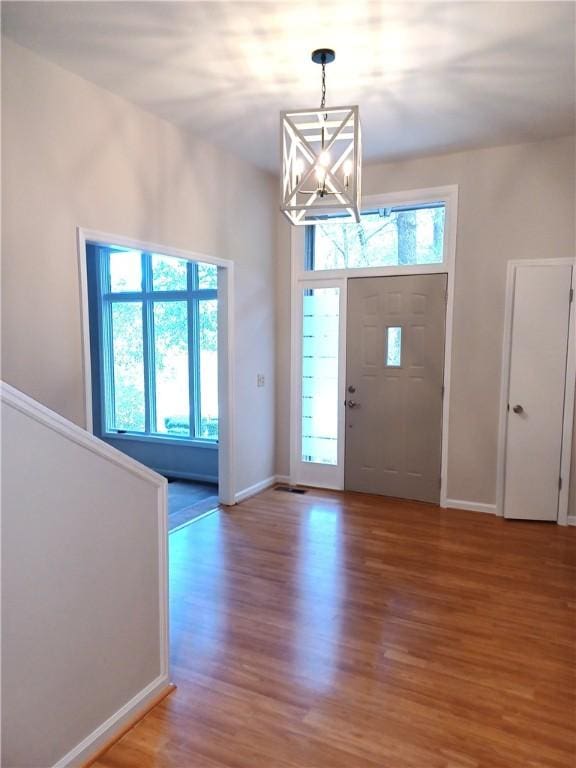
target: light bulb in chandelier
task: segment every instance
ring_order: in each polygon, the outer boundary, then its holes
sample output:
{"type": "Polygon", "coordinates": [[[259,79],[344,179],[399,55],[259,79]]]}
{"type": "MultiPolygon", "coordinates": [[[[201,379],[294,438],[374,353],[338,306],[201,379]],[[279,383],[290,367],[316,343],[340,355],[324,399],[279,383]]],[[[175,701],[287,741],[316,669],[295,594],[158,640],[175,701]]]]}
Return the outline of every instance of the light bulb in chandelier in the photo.
{"type": "Polygon", "coordinates": [[[350,183],[350,176],[353,170],[353,166],[352,161],[348,160],[343,163],[344,187],[348,191],[350,183]]]}
{"type": "Polygon", "coordinates": [[[304,164],[302,159],[297,159],[295,163],[294,169],[295,173],[295,181],[296,185],[299,185],[304,169],[304,164]]]}

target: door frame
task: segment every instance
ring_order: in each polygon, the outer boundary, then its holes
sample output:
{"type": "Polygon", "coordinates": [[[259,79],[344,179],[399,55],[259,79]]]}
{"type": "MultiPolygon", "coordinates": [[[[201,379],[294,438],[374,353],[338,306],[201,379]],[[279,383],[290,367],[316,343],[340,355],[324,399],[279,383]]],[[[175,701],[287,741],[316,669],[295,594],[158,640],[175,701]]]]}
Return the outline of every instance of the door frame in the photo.
{"type": "Polygon", "coordinates": [[[106,245],[112,244],[143,251],[153,252],[191,261],[199,261],[218,266],[218,395],[219,421],[218,456],[218,500],[225,505],[235,505],[235,428],[234,367],[234,262],[205,254],[180,249],[105,232],[77,227],[77,249],[80,286],[81,338],[83,369],[85,424],[86,430],[93,433],[92,388],[88,294],[88,286],[86,260],[86,246],[88,242],[106,245]]]}
{"type": "MultiPolygon", "coordinates": [[[[509,392],[514,292],[517,269],[542,266],[572,266],[571,289],[575,286],[575,263],[573,258],[545,258],[543,259],[524,259],[510,260],[507,264],[504,327],[502,355],[501,381],[497,461],[496,515],[504,517],[504,495],[506,460],[507,424],[507,409],[509,392]]],[[[568,386],[569,382],[574,382],[576,378],[576,314],[573,300],[569,309],[568,344],[566,366],[560,474],[562,486],[559,490],[558,512],[557,523],[564,526],[568,524],[568,508],[570,481],[570,469],[573,426],[575,391],[574,386],[568,386]]]]}
{"type": "MultiPolygon", "coordinates": [[[[444,353],[444,391],[442,403],[442,436],[440,506],[447,507],[449,418],[453,332],[454,285],[455,276],[458,199],[458,184],[439,187],[417,189],[363,197],[361,210],[438,202],[444,202],[446,211],[443,262],[438,264],[392,267],[307,271],[304,267],[304,227],[293,227],[291,231],[291,328],[290,437],[290,484],[299,484],[299,455],[301,438],[298,417],[300,410],[301,382],[299,378],[301,348],[299,298],[302,288],[308,287],[312,288],[320,282],[340,279],[344,281],[344,297],[346,309],[348,278],[379,277],[447,273],[446,331],[444,353]]],[[[341,355],[345,378],[346,348],[346,316],[344,322],[341,355]]],[[[344,407],[339,408],[338,434],[344,434],[344,407]]],[[[341,486],[330,486],[336,490],[342,490],[344,486],[344,470],[342,465],[341,486]]],[[[339,389],[344,393],[345,381],[341,380],[339,389]]],[[[343,457],[344,446],[339,446],[342,450],[343,457]]]]}

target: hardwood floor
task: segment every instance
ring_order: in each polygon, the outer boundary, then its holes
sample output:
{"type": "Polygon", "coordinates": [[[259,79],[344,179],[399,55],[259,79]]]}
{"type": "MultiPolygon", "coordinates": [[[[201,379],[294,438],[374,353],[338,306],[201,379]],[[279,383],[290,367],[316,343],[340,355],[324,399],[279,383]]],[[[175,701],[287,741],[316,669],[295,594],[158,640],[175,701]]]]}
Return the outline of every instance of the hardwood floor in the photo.
{"type": "Polygon", "coordinates": [[[270,490],[231,509],[215,513],[171,535],[172,670],[178,688],[95,764],[100,768],[185,768],[575,768],[575,608],[576,531],[547,524],[506,521],[490,516],[361,495],[312,491],[300,496],[270,490]]]}

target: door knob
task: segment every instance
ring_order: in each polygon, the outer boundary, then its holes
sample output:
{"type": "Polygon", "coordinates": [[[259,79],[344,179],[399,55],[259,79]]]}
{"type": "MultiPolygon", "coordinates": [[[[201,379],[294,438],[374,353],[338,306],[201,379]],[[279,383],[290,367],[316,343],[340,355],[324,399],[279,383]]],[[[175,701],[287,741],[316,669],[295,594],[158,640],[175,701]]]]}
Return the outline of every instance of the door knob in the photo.
{"type": "Polygon", "coordinates": [[[352,409],[353,407],[354,409],[357,405],[356,401],[349,399],[347,402],[347,406],[352,409]]]}
{"type": "Polygon", "coordinates": [[[512,407],[513,412],[517,414],[520,414],[524,412],[522,405],[518,404],[512,407]]]}

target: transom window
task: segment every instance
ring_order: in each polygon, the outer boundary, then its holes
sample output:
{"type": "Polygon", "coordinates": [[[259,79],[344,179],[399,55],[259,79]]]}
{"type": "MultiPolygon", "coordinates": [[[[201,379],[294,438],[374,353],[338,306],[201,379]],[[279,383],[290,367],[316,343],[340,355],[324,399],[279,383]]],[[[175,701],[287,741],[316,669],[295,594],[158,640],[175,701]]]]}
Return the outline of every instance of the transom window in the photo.
{"type": "Polygon", "coordinates": [[[217,330],[217,266],[113,246],[92,245],[96,262],[96,293],[98,301],[98,317],[102,432],[109,434],[131,434],[170,439],[196,439],[214,441],[218,439],[217,330]]]}
{"type": "Polygon", "coordinates": [[[443,263],[445,218],[445,203],[439,202],[409,207],[382,208],[362,213],[360,224],[333,216],[306,228],[305,269],[311,271],[414,265],[439,264],[443,263]]]}

